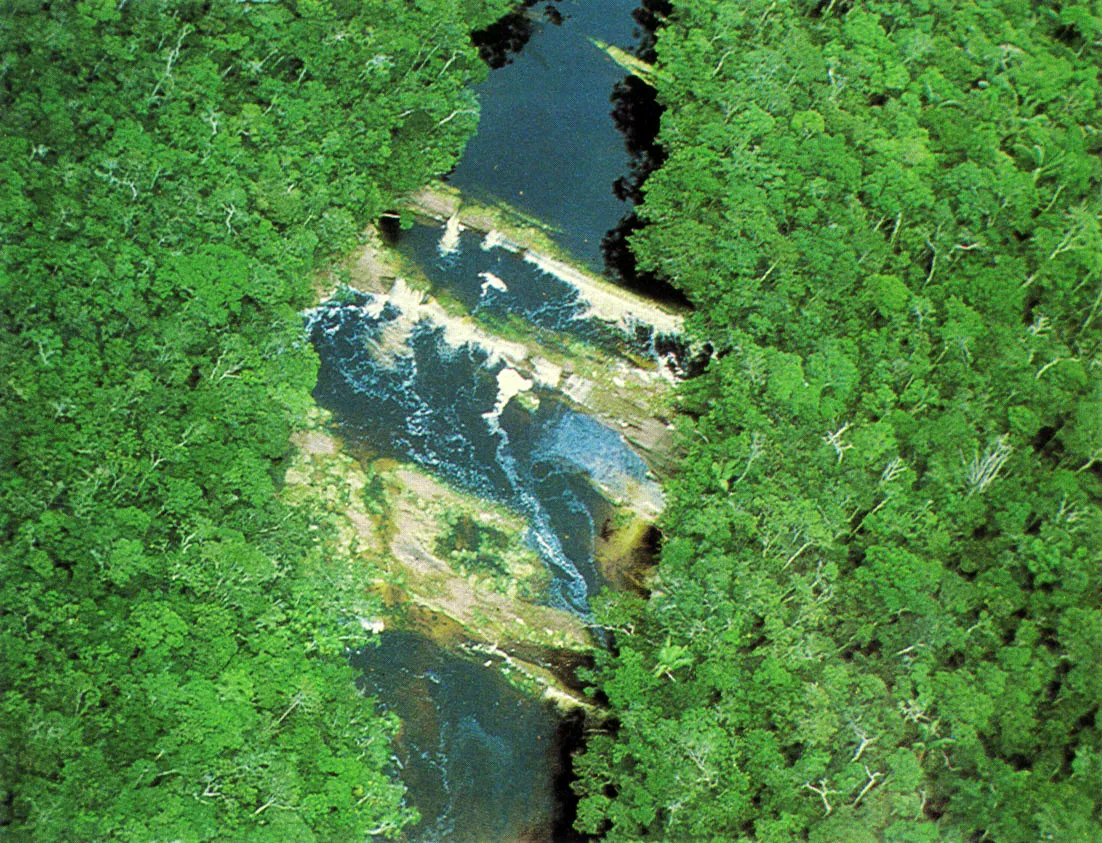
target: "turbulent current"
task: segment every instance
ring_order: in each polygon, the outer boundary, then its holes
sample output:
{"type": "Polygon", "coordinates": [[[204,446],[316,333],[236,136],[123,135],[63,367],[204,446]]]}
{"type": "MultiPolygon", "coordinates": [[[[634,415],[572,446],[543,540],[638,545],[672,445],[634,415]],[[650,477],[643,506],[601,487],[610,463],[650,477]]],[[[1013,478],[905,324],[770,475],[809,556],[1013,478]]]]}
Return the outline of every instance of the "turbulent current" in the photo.
{"type": "Polygon", "coordinates": [[[597,584],[592,559],[595,509],[602,505],[585,476],[607,487],[622,477],[647,483],[647,466],[615,431],[563,405],[554,393],[517,374],[506,356],[511,350],[489,339],[460,334],[461,345],[430,313],[417,316],[417,298],[411,295],[404,306],[393,299],[350,291],[339,299],[328,301],[311,312],[309,328],[323,363],[315,395],[339,415],[347,435],[360,436],[380,455],[413,461],[470,492],[511,507],[528,518],[531,542],[553,573],[549,603],[587,616],[589,595],[597,584]],[[508,401],[510,394],[534,388],[539,399],[538,409],[531,413],[508,401]],[[574,540],[565,548],[563,535],[574,540]]]}

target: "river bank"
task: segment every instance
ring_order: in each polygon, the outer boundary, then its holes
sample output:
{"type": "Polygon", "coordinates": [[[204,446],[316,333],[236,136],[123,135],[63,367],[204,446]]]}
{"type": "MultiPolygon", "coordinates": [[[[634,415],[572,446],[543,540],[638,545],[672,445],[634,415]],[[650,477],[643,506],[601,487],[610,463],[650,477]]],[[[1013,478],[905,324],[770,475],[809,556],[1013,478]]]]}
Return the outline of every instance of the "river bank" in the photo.
{"type": "Polygon", "coordinates": [[[535,653],[562,651],[587,653],[594,643],[584,620],[573,613],[536,603],[546,585],[547,573],[537,554],[524,544],[525,521],[512,512],[446,485],[414,466],[380,458],[363,465],[331,431],[332,415],[318,407],[292,441],[297,448],[286,474],[284,499],[292,503],[312,502],[328,513],[332,534],[324,546],[333,576],[358,578],[360,599],[344,609],[371,636],[393,628],[415,629],[440,644],[463,647],[493,657],[511,678],[561,707],[590,707],[590,703],[543,665],[535,653]],[[455,526],[464,522],[492,537],[495,567],[463,562],[463,552],[455,552],[455,526]]]}

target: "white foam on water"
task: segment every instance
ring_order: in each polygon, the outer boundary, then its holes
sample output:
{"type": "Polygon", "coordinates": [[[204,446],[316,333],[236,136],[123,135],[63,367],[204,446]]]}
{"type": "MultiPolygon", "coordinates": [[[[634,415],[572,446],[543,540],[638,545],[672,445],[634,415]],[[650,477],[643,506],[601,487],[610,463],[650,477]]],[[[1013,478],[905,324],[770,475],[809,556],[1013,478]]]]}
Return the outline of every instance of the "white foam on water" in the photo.
{"type": "Polygon", "coordinates": [[[591,618],[588,602],[588,587],[577,567],[566,554],[552,525],[550,515],[537,497],[522,480],[514,457],[511,451],[508,433],[501,427],[498,414],[488,413],[483,416],[491,433],[499,439],[496,451],[497,461],[514,492],[524,514],[528,516],[532,536],[538,553],[552,567],[562,575],[563,579],[553,581],[554,589],[562,589],[552,595],[552,604],[574,612],[584,618],[591,618]]]}
{"type": "Polygon", "coordinates": [[[534,385],[534,381],[523,377],[519,372],[509,367],[505,367],[499,371],[497,375],[498,393],[494,408],[489,412],[482,414],[485,419],[498,419],[510,400],[517,395],[531,389],[534,385]]]}
{"type": "Polygon", "coordinates": [[[630,330],[639,323],[652,326],[656,334],[680,334],[683,329],[683,321],[681,317],[668,312],[645,300],[606,284],[568,264],[526,249],[523,259],[544,273],[552,276],[575,288],[588,308],[581,318],[593,318],[619,325],[626,330],[630,330]]]}
{"type": "Polygon", "coordinates": [[[544,460],[561,461],[580,469],[611,501],[631,502],[636,510],[650,518],[657,518],[664,508],[664,496],[660,486],[650,475],[646,464],[631,447],[621,433],[589,416],[571,411],[562,414],[557,423],[544,432],[539,443],[538,454],[544,460]]]}
{"type": "Polygon", "coordinates": [[[480,272],[478,277],[484,280],[481,286],[481,295],[485,296],[491,288],[501,292],[508,292],[508,287],[504,281],[496,275],[488,271],[480,272]]]}
{"type": "Polygon", "coordinates": [[[456,349],[465,346],[479,347],[487,352],[487,365],[503,362],[514,365],[526,360],[528,350],[523,343],[509,341],[493,335],[479,328],[473,320],[448,313],[439,303],[424,292],[410,287],[404,279],[398,277],[387,295],[375,295],[368,314],[377,319],[388,303],[398,312],[398,316],[385,325],[373,346],[384,360],[388,357],[408,357],[412,352],[408,343],[414,327],[421,322],[426,321],[443,329],[443,342],[456,349]]]}
{"type": "Polygon", "coordinates": [[[449,256],[457,254],[460,250],[460,235],[464,227],[460,224],[458,211],[446,221],[443,233],[437,247],[438,253],[442,256],[449,256]]]}
{"type": "Polygon", "coordinates": [[[489,230],[485,235],[481,242],[480,246],[483,251],[489,251],[495,248],[511,245],[502,233],[495,230],[489,230]]]}

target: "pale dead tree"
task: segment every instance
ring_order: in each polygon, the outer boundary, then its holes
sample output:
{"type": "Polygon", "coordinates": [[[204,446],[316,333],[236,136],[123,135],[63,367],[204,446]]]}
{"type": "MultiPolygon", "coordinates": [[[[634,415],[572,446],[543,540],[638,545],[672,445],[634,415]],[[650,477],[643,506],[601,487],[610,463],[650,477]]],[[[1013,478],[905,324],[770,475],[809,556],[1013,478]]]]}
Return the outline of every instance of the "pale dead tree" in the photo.
{"type": "Polygon", "coordinates": [[[1092,451],[1087,462],[1075,472],[1079,473],[1092,467],[1093,465],[1102,460],[1102,447],[1092,449],[1092,451]]]}
{"type": "Polygon", "coordinates": [[[441,70],[438,74],[438,78],[443,76],[448,70],[453,63],[463,54],[457,51],[452,53],[452,55],[447,61],[444,65],[441,70]]]}
{"type": "Polygon", "coordinates": [[[894,481],[907,467],[905,461],[897,455],[887,464],[877,484],[882,487],[887,485],[894,481]]]}
{"type": "Polygon", "coordinates": [[[837,430],[829,433],[822,438],[825,443],[831,445],[834,449],[837,455],[837,462],[839,463],[843,460],[845,452],[853,448],[853,444],[843,442],[842,438],[846,432],[850,429],[851,423],[847,422],[837,430]]]}
{"type": "Polygon", "coordinates": [[[1102,304],[1102,286],[1100,286],[1099,291],[1084,321],[1080,327],[1079,332],[1081,333],[1089,327],[1096,317],[1102,304]]]}
{"type": "Polygon", "coordinates": [[[774,545],[784,537],[787,531],[773,524],[769,517],[773,513],[770,509],[766,514],[766,519],[765,523],[761,525],[760,536],[759,540],[761,545],[761,556],[768,556],[774,545]]]}
{"type": "Polygon", "coordinates": [[[824,778],[819,780],[819,787],[812,785],[809,780],[804,786],[821,797],[825,808],[825,812],[824,816],[830,815],[833,809],[827,798],[830,795],[838,794],[839,791],[828,789],[828,780],[824,778]]]}
{"type": "Polygon", "coordinates": [[[900,650],[895,653],[896,656],[904,656],[918,651],[927,647],[925,642],[920,641],[914,644],[900,650]]]}
{"type": "Polygon", "coordinates": [[[180,436],[179,440],[174,445],[175,448],[182,448],[190,444],[191,440],[198,428],[198,424],[192,423],[187,426],[180,436]]]}
{"type": "Polygon", "coordinates": [[[743,355],[743,369],[748,380],[755,386],[760,386],[764,384],[766,380],[766,368],[764,355],[756,350],[753,350],[743,355]]]}
{"type": "Polygon", "coordinates": [[[230,236],[236,236],[236,232],[231,223],[231,220],[236,216],[237,212],[235,204],[226,204],[224,203],[222,207],[226,214],[224,223],[230,236]]]}
{"type": "Polygon", "coordinates": [[[919,299],[912,307],[912,311],[918,322],[920,328],[922,328],[925,318],[931,316],[934,312],[932,303],[925,299],[919,299]]]}
{"type": "Polygon", "coordinates": [[[437,123],[437,127],[442,126],[461,114],[466,114],[477,115],[477,110],[473,109],[456,109],[437,123]]]}
{"type": "MultiPolygon", "coordinates": [[[[1028,275],[1020,288],[1030,287],[1048,263],[1065,253],[1094,246],[1093,240],[1097,238],[1097,219],[1084,204],[1068,210],[1066,214],[1069,224],[1060,242],[1056,244],[1041,266],[1028,275]]],[[[1042,213],[1047,212],[1055,203],[1060,191],[1058,189],[1052,200],[1042,213]]]]}
{"type": "Polygon", "coordinates": [[[199,778],[204,790],[194,792],[193,797],[202,802],[205,799],[226,799],[225,795],[221,792],[221,783],[216,775],[208,772],[204,774],[199,778]]]}
{"type": "Polygon", "coordinates": [[[879,738],[874,736],[870,738],[863,728],[858,728],[857,724],[851,723],[851,727],[859,741],[850,762],[855,762],[859,760],[866,749],[871,745],[877,742],[879,738]]]}
{"type": "Polygon", "coordinates": [[[968,497],[978,492],[983,493],[987,488],[997,477],[1013,450],[1008,441],[1008,435],[1002,435],[996,439],[994,443],[986,449],[982,456],[976,453],[971,461],[966,464],[966,482],[969,488],[968,497]]]}
{"type": "Polygon", "coordinates": [[[57,353],[57,349],[50,347],[49,341],[52,337],[44,338],[46,339],[35,337],[34,341],[37,347],[39,357],[44,366],[48,366],[51,358],[57,353]]]}
{"type": "Polygon", "coordinates": [[[282,805],[277,803],[277,797],[273,796],[254,812],[254,816],[259,815],[269,808],[274,806],[275,807],[282,810],[294,810],[288,805],[282,805]]]}
{"type": "MultiPolygon", "coordinates": [[[[849,536],[857,535],[867,519],[873,516],[877,513],[887,504],[890,499],[890,493],[885,493],[885,497],[872,509],[863,515],[861,519],[850,531],[849,536]]],[[[855,510],[851,518],[856,516],[859,510],[855,510]]]]}
{"type": "Polygon", "coordinates": [[[360,79],[366,79],[375,71],[384,71],[390,69],[394,63],[393,59],[388,55],[379,53],[364,63],[363,70],[360,74],[360,79]]]}
{"type": "MultiPolygon", "coordinates": [[[[1040,338],[1045,336],[1052,331],[1053,327],[1051,321],[1047,316],[1039,313],[1027,329],[1028,336],[1034,338],[1040,338]]],[[[1031,365],[1037,353],[1037,348],[1031,347],[1029,351],[1029,355],[1026,365],[1031,365]]]]}
{"type": "Polygon", "coordinates": [[[834,585],[832,581],[823,576],[824,561],[820,558],[817,564],[814,578],[808,587],[815,597],[815,603],[818,604],[829,602],[833,597],[834,593],[833,589],[834,585]]]}
{"type": "MultiPolygon", "coordinates": [[[[368,838],[379,835],[387,835],[392,832],[396,831],[400,828],[394,821],[388,820],[365,833],[368,838]]],[[[365,802],[369,798],[375,794],[368,792],[357,801],[357,807],[365,802]]]]}
{"type": "Polygon", "coordinates": [[[1035,379],[1038,380],[1051,368],[1060,362],[1066,361],[1073,362],[1078,362],[1079,358],[1075,357],[1068,358],[1064,357],[1056,357],[1043,366],[1035,375],[1035,379]]]}
{"type": "Polygon", "coordinates": [[[863,765],[868,779],[865,785],[851,805],[851,807],[855,807],[860,803],[863,798],[876,784],[884,775],[880,771],[872,772],[868,765],[863,765]]]}
{"type": "Polygon", "coordinates": [[[203,121],[211,128],[212,136],[217,135],[220,127],[221,112],[216,111],[214,108],[209,108],[207,112],[203,117],[203,121]]]}
{"type": "Polygon", "coordinates": [[[239,359],[232,362],[227,362],[226,357],[229,351],[225,349],[220,355],[208,377],[210,381],[220,382],[228,378],[233,378],[238,377],[240,372],[244,369],[245,364],[243,360],[239,359]]]}
{"type": "Polygon", "coordinates": [[[921,801],[916,812],[914,819],[917,820],[923,816],[926,808],[928,795],[926,789],[920,790],[918,795],[921,797],[921,801]]]}
{"type": "Polygon", "coordinates": [[[900,229],[903,218],[903,212],[901,211],[897,213],[897,216],[894,223],[893,230],[888,243],[889,247],[893,245],[900,229]]]}
{"type": "Polygon", "coordinates": [[[308,695],[303,691],[298,691],[291,699],[290,705],[277,720],[275,726],[277,727],[281,726],[288,716],[308,700],[308,695]]]}
{"type": "Polygon", "coordinates": [[[115,175],[115,171],[118,166],[118,162],[112,159],[105,163],[106,172],[98,169],[94,171],[97,176],[109,184],[114,187],[128,187],[134,201],[138,197],[139,192],[133,179],[125,176],[121,178],[115,175]]]}
{"type": "Polygon", "coordinates": [[[782,567],[782,570],[786,570],[808,547],[812,546],[813,542],[809,540],[807,541],[799,548],[795,552],[791,554],[782,567]]]}
{"type": "Polygon", "coordinates": [[[921,703],[913,699],[899,703],[899,709],[905,720],[916,723],[924,722],[929,724],[930,720],[921,703]]]}
{"type": "Polygon", "coordinates": [[[734,53],[734,49],[728,49],[721,57],[718,63],[711,74],[712,78],[718,75],[727,59],[734,53]]]}
{"type": "Polygon", "coordinates": [[[276,55],[278,51],[273,49],[262,59],[258,59],[254,58],[246,62],[246,69],[254,74],[259,74],[264,71],[264,66],[272,57],[276,55]]]}
{"type": "Polygon", "coordinates": [[[708,763],[710,751],[706,749],[702,752],[696,746],[687,748],[686,753],[688,757],[700,771],[702,780],[710,788],[714,787],[717,783],[716,772],[708,763]]]}
{"type": "MultiPolygon", "coordinates": [[[[666,811],[667,815],[666,826],[668,828],[673,825],[677,814],[685,807],[686,798],[684,797],[666,806],[666,811]]],[[[679,773],[675,777],[675,782],[679,785],[683,785],[683,780],[679,773]]]]}
{"type": "Polygon", "coordinates": [[[193,31],[193,27],[189,24],[185,24],[178,34],[176,42],[173,48],[171,48],[167,56],[165,69],[161,77],[155,86],[150,96],[150,99],[156,99],[160,93],[162,86],[172,78],[173,67],[179,58],[181,51],[184,39],[193,31]]]}
{"type": "Polygon", "coordinates": [[[1032,336],[1038,337],[1044,335],[1052,330],[1052,324],[1048,317],[1042,314],[1038,314],[1027,329],[1032,336]]]}
{"type": "Polygon", "coordinates": [[[192,543],[198,536],[198,531],[193,531],[182,539],[180,547],[180,554],[182,555],[186,553],[192,543]]]}
{"type": "Polygon", "coordinates": [[[1085,247],[1091,228],[1098,223],[1085,204],[1079,206],[1068,211],[1068,217],[1071,223],[1063,238],[1046,259],[1047,262],[1066,252],[1085,247]]]}
{"type": "Polygon", "coordinates": [[[764,454],[765,436],[755,431],[752,435],[746,464],[743,471],[735,481],[733,485],[737,485],[745,478],[754,462],[764,454]]]}
{"type": "MultiPolygon", "coordinates": [[[[931,259],[927,275],[921,286],[923,288],[928,285],[935,275],[939,253],[937,249],[930,239],[926,239],[925,243],[931,252],[931,259]]],[[[921,323],[921,315],[920,317],[920,325],[921,323]]]]}

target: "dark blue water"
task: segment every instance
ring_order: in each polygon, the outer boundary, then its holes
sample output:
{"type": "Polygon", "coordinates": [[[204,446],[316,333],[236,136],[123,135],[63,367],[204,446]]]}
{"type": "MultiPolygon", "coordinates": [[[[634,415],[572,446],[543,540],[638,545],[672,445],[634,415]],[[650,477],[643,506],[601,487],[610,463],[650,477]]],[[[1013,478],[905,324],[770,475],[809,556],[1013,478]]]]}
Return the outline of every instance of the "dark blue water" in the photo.
{"type": "MultiPolygon", "coordinates": [[[[423,321],[394,341],[401,314],[392,304],[381,308],[370,295],[348,293],[317,308],[309,318],[310,335],[322,361],[315,398],[334,413],[343,434],[382,456],[415,462],[461,488],[514,509],[528,520],[530,541],[553,574],[545,602],[586,616],[599,581],[592,558],[596,532],[612,511],[591,483],[624,476],[642,480],[648,469],[617,432],[566,407],[553,393],[537,390],[538,408],[528,411],[515,399],[496,417],[497,376],[505,364],[475,345],[450,346],[439,327],[423,321]]],[[[419,843],[501,843],[520,839],[549,840],[554,810],[552,738],[560,717],[545,704],[508,686],[498,671],[408,633],[391,632],[352,659],[363,672],[363,687],[403,720],[395,756],[410,799],[425,819],[407,835],[419,843]]],[[[632,0],[561,0],[562,26],[540,23],[523,53],[479,87],[483,122],[450,181],[474,198],[503,200],[555,227],[560,245],[593,268],[601,268],[600,240],[626,212],[611,186],[630,166],[624,143],[610,116],[610,94],[624,72],[586,40],[589,35],[626,48],[633,43],[632,0]]],[[[403,247],[437,285],[479,316],[523,321],[542,336],[579,338],[608,349],[650,348],[648,331],[632,336],[584,316],[586,308],[572,288],[503,250],[482,251],[477,234],[462,236],[460,253],[442,260],[435,250],[441,230],[420,226],[404,234],[403,247]],[[500,278],[508,288],[483,287],[486,271],[500,278]]]]}
{"type": "Polygon", "coordinates": [[[493,72],[477,89],[481,104],[480,128],[449,181],[474,199],[500,199],[558,228],[557,241],[578,259],[599,270],[603,265],[599,243],[605,232],[615,227],[628,209],[612,192],[613,182],[628,171],[630,163],[623,138],[610,118],[612,88],[625,72],[587,40],[590,36],[626,49],[635,45],[635,27],[631,14],[637,4],[632,0],[563,0],[557,6],[565,18],[560,26],[541,20],[531,40],[511,64],[493,72]]]}
{"type": "Polygon", "coordinates": [[[361,671],[361,688],[383,700],[382,708],[399,715],[403,726],[395,745],[397,765],[423,819],[408,832],[408,839],[420,843],[509,843],[528,833],[543,841],[554,806],[549,769],[553,767],[558,715],[530,695],[509,686],[495,666],[459,656],[414,633],[384,632],[377,647],[368,647],[353,656],[352,664],[361,671]]]}
{"type": "Polygon", "coordinates": [[[483,235],[469,230],[461,233],[457,251],[441,255],[438,248],[442,232],[440,225],[417,224],[401,235],[398,251],[418,265],[435,289],[445,290],[475,316],[492,319],[519,315],[530,327],[531,335],[554,345],[557,335],[582,340],[605,351],[646,356],[653,354],[655,336],[650,326],[639,324],[627,332],[620,326],[587,317],[588,306],[572,285],[543,271],[517,254],[500,247],[483,248],[483,235]]]}
{"type": "Polygon", "coordinates": [[[602,481],[613,475],[643,481],[648,467],[617,432],[562,405],[554,394],[537,392],[539,407],[531,413],[512,400],[499,417],[492,416],[497,398],[497,374],[505,365],[477,346],[450,347],[440,329],[428,322],[417,323],[397,353],[380,354],[376,343],[399,314],[393,307],[373,308],[370,294],[355,293],[322,305],[311,315],[310,332],[322,363],[314,395],[321,404],[334,411],[346,437],[358,439],[380,455],[416,463],[472,493],[509,506],[529,520],[529,540],[553,574],[546,602],[584,616],[589,615],[589,598],[600,585],[592,558],[595,536],[609,508],[586,478],[602,481]]]}

